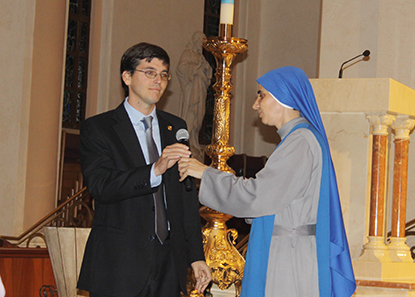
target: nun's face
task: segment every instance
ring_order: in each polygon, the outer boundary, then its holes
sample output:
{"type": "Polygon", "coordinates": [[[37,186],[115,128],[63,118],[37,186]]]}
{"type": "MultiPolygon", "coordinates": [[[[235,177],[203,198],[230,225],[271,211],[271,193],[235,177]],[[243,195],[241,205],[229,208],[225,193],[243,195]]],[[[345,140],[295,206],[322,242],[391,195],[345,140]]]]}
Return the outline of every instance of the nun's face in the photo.
{"type": "Polygon", "coordinates": [[[263,124],[277,127],[277,129],[281,128],[284,123],[284,118],[285,108],[280,104],[270,95],[268,91],[263,88],[259,83],[258,85],[258,94],[256,99],[252,107],[254,110],[258,111],[258,116],[260,117],[263,124]]]}

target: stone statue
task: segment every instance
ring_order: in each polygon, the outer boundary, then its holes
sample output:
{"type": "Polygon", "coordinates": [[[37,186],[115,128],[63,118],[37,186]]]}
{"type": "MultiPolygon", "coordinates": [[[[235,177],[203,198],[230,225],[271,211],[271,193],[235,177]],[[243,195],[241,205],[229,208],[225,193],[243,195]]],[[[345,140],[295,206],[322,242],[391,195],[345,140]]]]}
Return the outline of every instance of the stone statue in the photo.
{"type": "Polygon", "coordinates": [[[205,112],[205,102],[207,93],[207,89],[210,84],[212,75],[212,69],[202,54],[204,34],[200,30],[193,33],[191,40],[182,54],[176,70],[181,87],[180,104],[180,116],[187,122],[189,134],[189,140],[192,153],[194,157],[203,162],[204,157],[203,150],[199,144],[198,136],[202,123],[205,112]]]}

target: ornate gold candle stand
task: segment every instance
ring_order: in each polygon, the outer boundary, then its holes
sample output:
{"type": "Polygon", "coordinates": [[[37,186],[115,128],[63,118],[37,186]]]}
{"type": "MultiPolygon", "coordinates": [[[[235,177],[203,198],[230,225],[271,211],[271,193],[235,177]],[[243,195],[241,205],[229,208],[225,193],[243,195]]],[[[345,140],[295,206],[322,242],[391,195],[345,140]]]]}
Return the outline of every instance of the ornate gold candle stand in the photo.
{"type": "MultiPolygon", "coordinates": [[[[231,37],[232,25],[220,24],[219,37],[210,37],[205,39],[204,44],[205,49],[212,53],[216,60],[217,66],[216,75],[216,82],[213,87],[215,91],[214,113],[212,143],[206,147],[206,152],[212,161],[211,167],[227,172],[235,172],[227,165],[226,161],[234,154],[234,148],[228,145],[229,138],[230,92],[232,89],[230,67],[234,58],[239,54],[247,50],[247,40],[238,38],[231,37]]],[[[232,216],[216,211],[207,207],[203,207],[199,210],[201,215],[207,222],[203,228],[204,244],[204,250],[208,266],[211,268],[213,281],[220,289],[224,290],[235,284],[236,292],[236,296],[240,296],[240,291],[245,261],[234,245],[238,234],[235,229],[227,229],[226,223],[232,216]]]]}

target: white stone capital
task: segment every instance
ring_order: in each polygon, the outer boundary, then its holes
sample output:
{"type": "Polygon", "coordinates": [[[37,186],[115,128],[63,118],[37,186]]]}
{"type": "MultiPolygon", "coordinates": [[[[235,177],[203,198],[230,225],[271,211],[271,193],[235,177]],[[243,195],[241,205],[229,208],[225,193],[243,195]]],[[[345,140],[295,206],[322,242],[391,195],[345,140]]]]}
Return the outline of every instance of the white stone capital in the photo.
{"type": "Polygon", "coordinates": [[[392,124],[391,126],[393,130],[395,135],[395,139],[409,140],[411,130],[414,128],[415,124],[415,120],[411,119],[410,119],[408,115],[399,115],[392,124]]]}
{"type": "Polygon", "coordinates": [[[388,134],[388,128],[393,122],[396,116],[388,114],[381,112],[383,113],[366,113],[366,118],[369,122],[372,128],[372,131],[373,135],[380,135],[387,136],[388,134]]]}

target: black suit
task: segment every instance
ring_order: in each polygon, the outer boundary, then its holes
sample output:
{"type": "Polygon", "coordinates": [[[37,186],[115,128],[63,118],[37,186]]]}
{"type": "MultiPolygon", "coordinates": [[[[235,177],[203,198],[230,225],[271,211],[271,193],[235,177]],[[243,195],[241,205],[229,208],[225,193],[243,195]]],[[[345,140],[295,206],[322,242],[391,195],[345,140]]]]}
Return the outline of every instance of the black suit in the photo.
{"type": "MultiPolygon", "coordinates": [[[[143,287],[147,279],[153,250],[154,230],[154,210],[152,193],[157,189],[150,187],[150,173],[151,165],[147,165],[133,126],[122,103],[114,110],[87,119],[83,124],[81,130],[81,164],[86,185],[95,201],[95,212],[93,226],[87,244],[78,284],[78,288],[97,293],[118,296],[136,296],[143,287]]],[[[192,192],[187,192],[179,181],[177,164],[163,174],[167,207],[167,213],[170,226],[170,243],[176,269],[182,291],[186,293],[186,279],[187,269],[192,262],[204,259],[198,203],[195,185],[192,192]]],[[[177,142],[175,137],[177,130],[187,127],[182,119],[168,113],[157,110],[162,148],[177,142]]]]}

